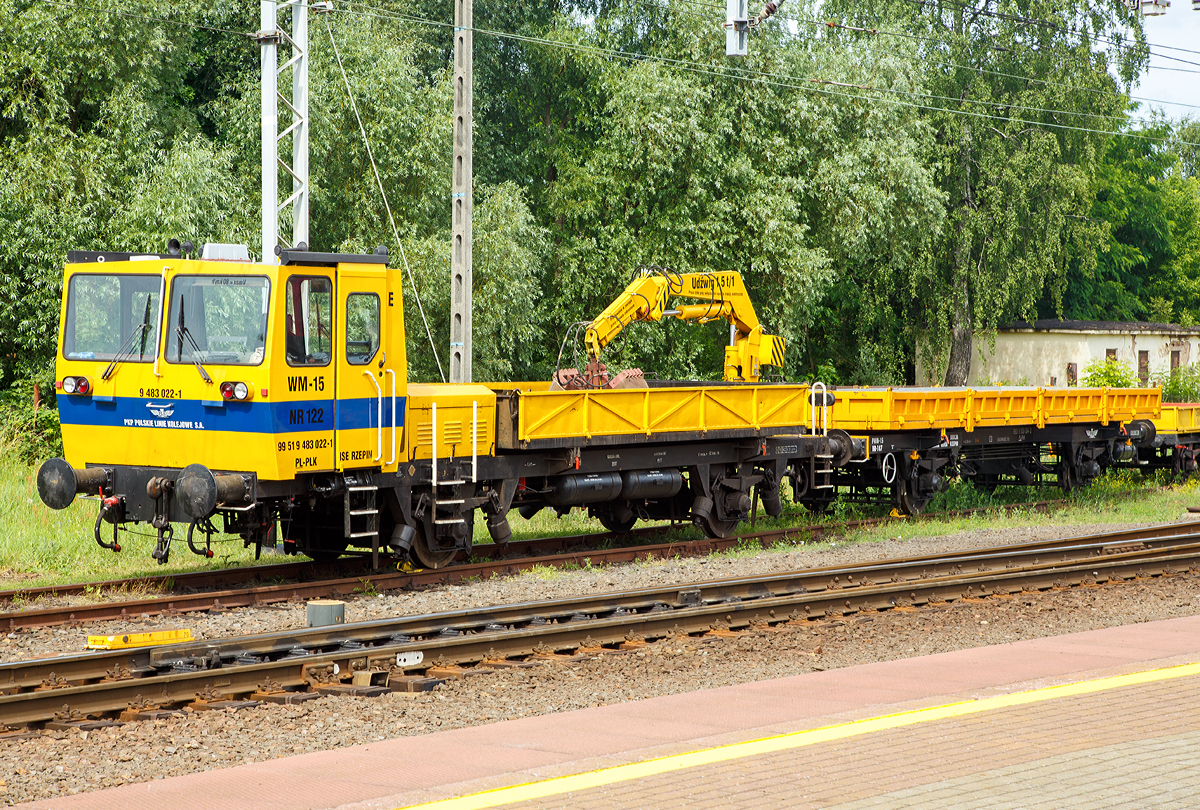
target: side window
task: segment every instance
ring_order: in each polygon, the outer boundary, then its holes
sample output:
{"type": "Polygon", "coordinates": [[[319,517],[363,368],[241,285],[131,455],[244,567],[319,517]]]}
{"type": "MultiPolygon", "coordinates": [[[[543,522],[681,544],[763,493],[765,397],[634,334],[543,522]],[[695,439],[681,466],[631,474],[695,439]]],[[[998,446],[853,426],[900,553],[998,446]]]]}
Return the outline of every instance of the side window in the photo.
{"type": "Polygon", "coordinates": [[[332,314],[332,283],[328,277],[293,276],[288,279],[286,290],[286,356],[288,364],[294,366],[324,366],[329,364],[332,351],[333,319],[332,314]]]}
{"type": "Polygon", "coordinates": [[[377,352],[380,344],[380,300],[377,295],[369,293],[353,293],[347,296],[345,324],[345,348],[347,362],[354,365],[362,365],[370,362],[377,352]]]}

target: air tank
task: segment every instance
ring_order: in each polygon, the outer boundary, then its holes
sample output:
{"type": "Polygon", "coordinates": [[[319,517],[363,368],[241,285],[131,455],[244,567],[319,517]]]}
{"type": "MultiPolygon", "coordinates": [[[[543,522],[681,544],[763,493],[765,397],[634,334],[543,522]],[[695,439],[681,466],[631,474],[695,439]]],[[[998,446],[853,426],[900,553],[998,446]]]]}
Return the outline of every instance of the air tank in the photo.
{"type": "Polygon", "coordinates": [[[682,474],[675,468],[666,470],[626,471],[621,474],[622,484],[619,497],[628,500],[653,500],[669,498],[677,494],[683,486],[682,474]]]}
{"type": "Polygon", "coordinates": [[[620,496],[622,488],[621,473],[613,472],[601,473],[561,476],[547,480],[550,491],[546,496],[546,501],[553,506],[560,507],[603,502],[614,500],[620,496]]]}

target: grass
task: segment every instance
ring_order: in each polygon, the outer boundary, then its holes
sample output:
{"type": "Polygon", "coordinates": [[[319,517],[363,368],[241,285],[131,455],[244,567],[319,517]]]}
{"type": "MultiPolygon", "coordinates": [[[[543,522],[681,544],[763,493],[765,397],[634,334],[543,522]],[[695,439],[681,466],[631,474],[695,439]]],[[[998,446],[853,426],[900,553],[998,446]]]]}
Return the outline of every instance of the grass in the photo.
{"type": "MultiPolygon", "coordinates": [[[[210,560],[191,555],[181,534],[176,537],[170,564],[159,567],[149,556],[156,542],[151,529],[143,524],[119,535],[123,550],[119,555],[98,547],[93,540],[93,527],[98,508],[96,501],[79,499],[64,511],[46,509],[36,494],[36,467],[28,467],[8,453],[0,453],[0,590],[15,590],[38,586],[166,574],[255,564],[252,549],[242,549],[240,537],[214,536],[215,558],[210,560]]],[[[848,532],[833,542],[880,542],[891,537],[918,537],[987,528],[1085,524],[1154,523],[1175,520],[1189,506],[1200,505],[1200,478],[1164,488],[1165,478],[1145,478],[1131,471],[1112,471],[1091,486],[1067,495],[1053,489],[1000,488],[991,496],[966,483],[955,482],[929,504],[929,511],[947,511],[1039,500],[1061,500],[1061,508],[1047,515],[1020,508],[1008,514],[958,516],[919,521],[893,521],[881,526],[848,532]]],[[[808,524],[836,522],[886,514],[886,509],[840,500],[834,502],[824,515],[814,515],[789,499],[785,487],[783,515],[773,519],[760,513],[754,529],[763,531],[808,524]]],[[[559,519],[552,509],[544,509],[528,521],[510,512],[514,539],[604,532],[602,525],[578,509],[559,519]]],[[[717,553],[725,557],[747,557],[765,552],[757,540],[717,553]]],[[[673,541],[701,539],[699,529],[685,524],[670,536],[673,541]]],[[[476,520],[474,541],[481,544],[491,542],[483,520],[476,520]]],[[[563,575],[559,569],[534,570],[534,576],[548,580],[563,575]]],[[[662,542],[663,537],[628,538],[628,545],[662,542]]],[[[791,543],[773,543],[766,551],[787,551],[791,543]]],[[[262,565],[282,559],[264,555],[262,565]]],[[[610,540],[605,547],[627,544],[610,540]]],[[[739,529],[749,533],[748,523],[739,529]]]]}
{"type": "MultiPolygon", "coordinates": [[[[180,531],[173,540],[170,564],[161,566],[149,557],[157,541],[150,526],[142,525],[119,535],[123,551],[116,553],[100,548],[93,539],[93,529],[99,506],[97,501],[78,499],[66,510],[56,511],[43,505],[36,491],[36,466],[27,466],[0,447],[0,589],[11,590],[37,586],[177,573],[253,564],[253,549],[242,549],[240,537],[214,536],[215,559],[210,560],[193,555],[187,548],[185,536],[180,531]]],[[[111,540],[112,526],[106,523],[101,529],[106,540],[111,540]]],[[[278,560],[264,556],[264,563],[278,560]]]]}

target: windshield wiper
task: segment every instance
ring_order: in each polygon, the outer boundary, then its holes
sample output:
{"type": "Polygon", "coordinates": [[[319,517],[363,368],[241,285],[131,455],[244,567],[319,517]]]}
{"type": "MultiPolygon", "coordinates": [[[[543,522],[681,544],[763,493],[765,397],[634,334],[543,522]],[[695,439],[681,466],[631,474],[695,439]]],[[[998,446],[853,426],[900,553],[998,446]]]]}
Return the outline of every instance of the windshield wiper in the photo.
{"type": "Polygon", "coordinates": [[[212,381],[199,359],[200,349],[190,332],[185,325],[184,304],[184,297],[181,295],[178,323],[175,331],[179,341],[177,356],[177,361],[182,359],[183,343],[185,337],[191,347],[193,363],[205,382],[211,385],[212,381]]]}
{"type": "Polygon", "coordinates": [[[133,329],[127,339],[101,376],[101,380],[108,380],[119,364],[132,355],[133,344],[139,335],[141,336],[140,352],[139,357],[144,358],[146,343],[149,333],[149,324],[151,309],[151,297],[148,293],[143,322],[133,329]]]}

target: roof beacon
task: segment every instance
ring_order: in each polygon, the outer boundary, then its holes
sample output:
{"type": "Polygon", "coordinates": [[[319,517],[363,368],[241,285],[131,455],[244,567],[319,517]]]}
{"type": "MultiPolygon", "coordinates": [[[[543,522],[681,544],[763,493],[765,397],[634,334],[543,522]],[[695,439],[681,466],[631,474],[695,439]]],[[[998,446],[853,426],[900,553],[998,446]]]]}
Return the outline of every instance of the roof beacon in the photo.
{"type": "Polygon", "coordinates": [[[202,247],[201,260],[214,260],[250,262],[248,246],[239,244],[217,243],[207,243],[202,247]]]}

